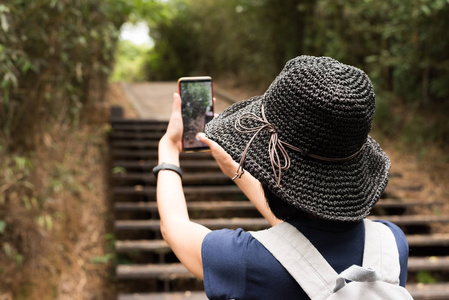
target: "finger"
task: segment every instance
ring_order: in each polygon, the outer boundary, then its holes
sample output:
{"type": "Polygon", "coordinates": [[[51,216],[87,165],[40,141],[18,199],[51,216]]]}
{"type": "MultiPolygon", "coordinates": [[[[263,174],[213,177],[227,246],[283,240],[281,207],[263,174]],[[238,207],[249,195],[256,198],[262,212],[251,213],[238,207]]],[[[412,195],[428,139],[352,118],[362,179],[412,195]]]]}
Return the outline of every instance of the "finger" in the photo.
{"type": "Polygon", "coordinates": [[[214,118],[218,117],[220,115],[218,113],[214,113],[214,118]]]}
{"type": "Polygon", "coordinates": [[[212,155],[215,159],[223,172],[225,174],[230,177],[233,177],[236,169],[238,167],[238,163],[234,161],[230,155],[216,142],[206,137],[204,133],[200,133],[196,136],[204,143],[209,146],[212,155]]]}
{"type": "Polygon", "coordinates": [[[183,126],[182,122],[181,105],[181,99],[179,95],[180,94],[174,93],[173,96],[173,103],[171,116],[168,125],[166,133],[173,139],[178,139],[179,136],[182,135],[183,126]]]}
{"type": "Polygon", "coordinates": [[[206,137],[205,133],[201,132],[197,134],[198,139],[202,142],[209,146],[210,147],[211,142],[214,142],[212,141],[206,137]]]}
{"type": "Polygon", "coordinates": [[[201,141],[209,147],[211,151],[214,156],[219,154],[222,155],[228,155],[226,152],[219,144],[212,140],[206,137],[207,136],[203,133],[201,132],[197,134],[197,136],[200,140],[201,141]]]}
{"type": "Polygon", "coordinates": [[[174,93],[173,96],[173,105],[172,114],[180,114],[181,112],[181,99],[179,94],[178,93],[174,93]]]}
{"type": "Polygon", "coordinates": [[[218,148],[219,146],[215,141],[211,140],[210,139],[206,137],[205,133],[201,132],[197,134],[198,139],[205,144],[212,150],[218,148]]]}

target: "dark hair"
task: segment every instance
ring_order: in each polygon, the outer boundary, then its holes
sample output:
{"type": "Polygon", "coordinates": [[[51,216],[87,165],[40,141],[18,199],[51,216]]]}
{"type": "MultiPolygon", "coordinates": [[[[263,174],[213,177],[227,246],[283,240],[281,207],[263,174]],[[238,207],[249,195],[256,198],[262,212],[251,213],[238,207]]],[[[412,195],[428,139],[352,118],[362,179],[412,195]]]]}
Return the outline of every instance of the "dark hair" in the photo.
{"type": "Polygon", "coordinates": [[[280,198],[271,192],[266,186],[262,185],[263,190],[269,207],[275,216],[279,219],[284,221],[287,220],[302,218],[301,219],[307,218],[309,219],[313,219],[318,218],[291,205],[288,204],[280,198]]]}

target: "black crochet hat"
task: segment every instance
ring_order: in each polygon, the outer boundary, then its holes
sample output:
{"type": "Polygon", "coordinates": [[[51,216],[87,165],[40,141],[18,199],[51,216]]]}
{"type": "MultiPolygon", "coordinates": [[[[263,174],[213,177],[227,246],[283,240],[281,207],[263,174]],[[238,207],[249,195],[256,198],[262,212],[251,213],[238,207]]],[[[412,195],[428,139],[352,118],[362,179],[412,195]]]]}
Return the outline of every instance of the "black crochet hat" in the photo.
{"type": "MultiPolygon", "coordinates": [[[[326,57],[301,56],[287,62],[282,71],[264,94],[232,105],[221,114],[206,125],[206,136],[221,145],[232,157],[235,161],[240,161],[241,167],[248,171],[273,193],[290,205],[324,219],[342,221],[357,221],[367,216],[387,185],[390,162],[388,157],[376,142],[368,134],[371,128],[375,105],[375,97],[372,85],[367,75],[359,69],[326,57]]],[[[243,169],[238,168],[237,175],[241,175],[243,169]]]]}

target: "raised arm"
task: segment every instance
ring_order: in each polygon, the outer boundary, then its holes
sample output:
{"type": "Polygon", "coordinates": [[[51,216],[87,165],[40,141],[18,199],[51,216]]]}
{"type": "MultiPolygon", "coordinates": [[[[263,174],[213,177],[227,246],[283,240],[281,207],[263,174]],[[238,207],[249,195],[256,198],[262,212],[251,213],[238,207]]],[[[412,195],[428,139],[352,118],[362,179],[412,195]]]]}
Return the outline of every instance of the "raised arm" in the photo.
{"type": "MultiPolygon", "coordinates": [[[[274,226],[282,222],[282,221],[276,218],[268,206],[263,190],[259,181],[246,171],[241,178],[238,178],[234,181],[241,190],[253,204],[256,208],[269,223],[274,226]]],[[[238,167],[238,163],[233,160],[229,154],[224,151],[222,147],[215,142],[209,139],[202,133],[198,134],[198,136],[201,141],[209,146],[211,153],[217,162],[224,174],[233,178],[238,167]]]]}
{"type": "MultiPolygon", "coordinates": [[[[161,223],[161,231],[164,239],[169,245],[183,265],[196,276],[202,280],[203,274],[201,254],[201,246],[204,238],[210,230],[203,226],[190,221],[180,176],[175,172],[168,170],[163,170],[159,172],[157,182],[157,202],[161,223]]],[[[181,100],[178,94],[174,94],[174,101],[172,113],[166,133],[161,139],[159,143],[158,156],[159,164],[164,163],[172,164],[179,167],[179,155],[182,149],[182,134],[183,128],[181,110],[181,100]]]]}

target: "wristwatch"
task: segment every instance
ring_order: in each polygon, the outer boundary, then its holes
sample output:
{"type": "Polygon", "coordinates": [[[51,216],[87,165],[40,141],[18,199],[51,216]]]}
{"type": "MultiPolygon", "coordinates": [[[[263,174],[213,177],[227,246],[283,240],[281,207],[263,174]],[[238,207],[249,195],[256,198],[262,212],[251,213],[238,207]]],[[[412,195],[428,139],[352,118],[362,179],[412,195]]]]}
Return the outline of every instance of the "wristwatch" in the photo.
{"type": "Polygon", "coordinates": [[[182,180],[182,172],[181,168],[177,166],[172,164],[163,163],[156,166],[152,169],[153,173],[157,179],[158,172],[162,170],[169,170],[177,173],[181,178],[182,180]]]}

